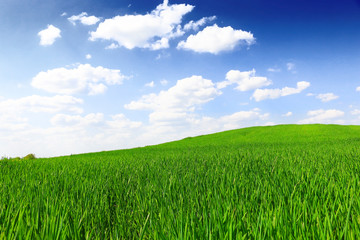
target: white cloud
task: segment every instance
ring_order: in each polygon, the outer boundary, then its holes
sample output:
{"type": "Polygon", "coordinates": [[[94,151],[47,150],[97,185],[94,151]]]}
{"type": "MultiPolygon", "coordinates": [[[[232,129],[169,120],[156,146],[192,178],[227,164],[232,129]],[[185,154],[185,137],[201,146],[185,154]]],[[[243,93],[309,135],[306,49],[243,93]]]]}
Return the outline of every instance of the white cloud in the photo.
{"type": "Polygon", "coordinates": [[[60,36],[61,31],[60,29],[55,27],[52,25],[48,25],[47,29],[45,29],[39,32],[38,35],[40,38],[40,45],[44,46],[48,46],[53,44],[57,38],[61,38],[61,34],[60,36]]]}
{"type": "Polygon", "coordinates": [[[120,85],[126,77],[120,73],[120,70],[104,68],[103,66],[93,67],[89,64],[81,64],[76,68],[71,69],[65,68],[57,68],[49,70],[45,72],[41,72],[36,75],[32,80],[31,85],[36,88],[44,90],[48,92],[62,94],[73,94],[82,92],[87,91],[89,95],[94,95],[104,93],[108,87],[105,85],[120,85]]]}
{"type": "Polygon", "coordinates": [[[176,85],[166,91],[162,91],[158,94],[151,94],[142,96],[140,100],[131,102],[125,105],[125,109],[138,110],[150,110],[154,111],[150,114],[149,118],[151,122],[158,121],[166,117],[166,122],[171,118],[177,118],[180,116],[186,116],[186,113],[195,111],[196,108],[212,100],[221,93],[217,88],[216,90],[214,83],[210,80],[205,79],[200,76],[194,76],[177,81],[176,85]]]}
{"type": "Polygon", "coordinates": [[[87,54],[85,57],[87,58],[85,59],[91,59],[92,58],[91,54],[87,54]]]}
{"type": "Polygon", "coordinates": [[[200,53],[206,53],[219,54],[220,52],[233,50],[235,47],[241,44],[251,45],[255,42],[255,38],[254,38],[252,33],[240,30],[236,30],[229,26],[227,27],[218,27],[215,23],[215,25],[207,27],[203,30],[199,32],[195,35],[190,35],[186,41],[181,41],[176,48],[180,49],[191,50],[200,53]]]}
{"type": "Polygon", "coordinates": [[[11,99],[0,101],[0,112],[5,114],[6,113],[14,113],[12,112],[21,113],[25,111],[28,112],[40,113],[38,112],[53,113],[63,111],[68,111],[77,113],[81,113],[82,109],[76,106],[83,103],[83,100],[75,97],[62,95],[58,95],[51,97],[47,97],[35,95],[30,96],[17,99],[11,99]]]}
{"type": "Polygon", "coordinates": [[[318,94],[316,97],[316,98],[321,100],[323,102],[328,102],[333,100],[338,99],[338,96],[334,95],[336,94],[330,93],[326,93],[324,94],[318,94]]]}
{"type": "Polygon", "coordinates": [[[111,43],[110,45],[105,48],[106,49],[115,49],[120,47],[120,46],[114,43],[111,43]]]}
{"type": "Polygon", "coordinates": [[[200,26],[202,26],[208,23],[209,22],[214,21],[216,18],[216,16],[211,16],[213,17],[204,17],[199,20],[195,22],[192,20],[184,26],[184,30],[187,31],[191,30],[198,31],[200,26]]]}
{"type": "Polygon", "coordinates": [[[78,21],[82,23],[84,25],[95,25],[98,21],[99,23],[100,19],[94,16],[87,16],[89,15],[85,12],[82,12],[82,13],[78,15],[74,15],[68,18],[69,21],[74,25],[76,25],[77,20],[78,21]]]}
{"type": "Polygon", "coordinates": [[[50,113],[65,112],[80,113],[84,110],[77,105],[84,103],[81,99],[70,96],[61,96],[45,97],[43,96],[34,95],[16,99],[9,99],[0,101],[0,129],[10,131],[23,130],[29,126],[27,117],[29,113],[50,113]]]}
{"type": "Polygon", "coordinates": [[[267,71],[270,72],[281,72],[281,69],[279,68],[268,68],[267,71]]]}
{"type": "Polygon", "coordinates": [[[335,119],[336,119],[343,116],[344,114],[344,112],[339,110],[333,109],[328,110],[318,109],[320,110],[316,110],[310,111],[306,114],[310,117],[298,122],[300,124],[320,123],[331,123],[336,122],[335,119]]]}
{"type": "Polygon", "coordinates": [[[291,112],[286,112],[288,113],[281,115],[284,117],[289,117],[293,115],[293,113],[291,112]]]}
{"type": "Polygon", "coordinates": [[[151,87],[151,88],[155,86],[155,85],[154,81],[152,81],[150,82],[145,84],[145,87],[151,87]]]}
{"type": "Polygon", "coordinates": [[[111,19],[106,19],[104,22],[100,23],[96,31],[90,33],[91,35],[90,40],[94,41],[98,39],[110,40],[117,42],[107,48],[114,48],[117,46],[122,46],[128,49],[132,49],[136,47],[156,50],[169,47],[169,39],[178,37],[184,34],[180,25],[183,16],[193,10],[194,6],[186,4],[178,4],[168,5],[168,1],[164,1],[164,3],[157,6],[157,8],[150,13],[143,15],[132,15],[116,16],[111,19]]]}
{"type": "Polygon", "coordinates": [[[255,108],[255,109],[248,111],[243,111],[237,112],[231,115],[224,116],[219,119],[219,121],[221,124],[223,129],[221,130],[227,130],[241,128],[246,121],[259,120],[266,120],[269,116],[269,114],[262,114],[260,113],[260,109],[255,108]]]}
{"type": "Polygon", "coordinates": [[[356,91],[360,92],[360,86],[356,88],[356,91]]]}
{"type": "Polygon", "coordinates": [[[256,89],[252,96],[257,102],[260,101],[268,99],[275,99],[281,97],[299,93],[301,92],[310,86],[310,82],[302,81],[297,83],[297,87],[295,88],[285,87],[281,89],[256,89]]]}
{"type": "Polygon", "coordinates": [[[68,15],[66,14],[68,13],[64,12],[59,16],[63,17],[68,15]]]}
{"type": "Polygon", "coordinates": [[[3,125],[2,116],[0,113],[0,155],[24,156],[29,153],[34,153],[39,157],[71,154],[75,153],[90,152],[125,148],[138,146],[142,144],[141,139],[137,139],[142,123],[129,120],[122,114],[113,115],[110,119],[106,119],[103,113],[91,113],[86,115],[79,115],[57,114],[51,118],[51,125],[38,127],[29,124],[26,119],[20,119],[15,123],[12,119],[12,125],[3,125]],[[2,127],[13,127],[11,128],[4,128],[2,127]]]}
{"type": "Polygon", "coordinates": [[[111,121],[107,121],[107,125],[112,129],[129,129],[138,128],[143,125],[141,124],[143,123],[139,122],[132,121],[126,118],[124,114],[119,114],[111,116],[113,117],[111,121]]]}
{"type": "Polygon", "coordinates": [[[258,88],[270,85],[272,82],[265,77],[259,77],[255,76],[256,71],[254,69],[251,71],[246,71],[242,72],[237,70],[233,70],[229,71],[226,75],[226,81],[221,82],[217,83],[217,87],[220,89],[227,87],[228,85],[235,84],[238,86],[234,89],[236,89],[240,91],[247,91],[258,88]]]}

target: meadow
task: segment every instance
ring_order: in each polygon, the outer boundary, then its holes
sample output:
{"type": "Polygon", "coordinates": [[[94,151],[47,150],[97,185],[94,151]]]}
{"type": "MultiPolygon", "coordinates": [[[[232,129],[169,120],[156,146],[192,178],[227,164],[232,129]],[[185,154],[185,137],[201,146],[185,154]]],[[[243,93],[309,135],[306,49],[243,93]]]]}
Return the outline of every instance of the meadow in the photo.
{"type": "Polygon", "coordinates": [[[281,125],[265,127],[254,127],[184,139],[179,141],[141,148],[67,156],[54,158],[21,160],[4,159],[0,161],[0,239],[360,239],[360,126],[318,125],[281,125]]]}

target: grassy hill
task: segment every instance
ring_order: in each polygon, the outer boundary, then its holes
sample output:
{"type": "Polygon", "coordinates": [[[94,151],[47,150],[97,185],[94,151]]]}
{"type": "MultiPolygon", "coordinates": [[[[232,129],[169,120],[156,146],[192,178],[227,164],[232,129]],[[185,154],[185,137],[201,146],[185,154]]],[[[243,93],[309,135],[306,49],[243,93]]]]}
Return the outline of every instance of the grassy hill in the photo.
{"type": "Polygon", "coordinates": [[[149,147],[60,157],[56,158],[17,161],[11,160],[0,161],[0,239],[147,239],[269,239],[273,238],[296,239],[360,238],[360,126],[319,125],[280,125],[265,127],[254,127],[195,137],[149,147]]]}

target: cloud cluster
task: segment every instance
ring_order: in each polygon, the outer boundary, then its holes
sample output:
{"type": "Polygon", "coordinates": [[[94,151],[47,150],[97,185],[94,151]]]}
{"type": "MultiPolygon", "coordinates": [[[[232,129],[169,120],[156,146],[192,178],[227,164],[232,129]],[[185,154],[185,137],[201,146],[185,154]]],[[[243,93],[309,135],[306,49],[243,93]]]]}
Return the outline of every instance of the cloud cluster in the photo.
{"type": "Polygon", "coordinates": [[[136,47],[141,48],[148,48],[154,50],[156,50],[169,47],[169,40],[182,35],[185,33],[181,30],[181,26],[180,24],[183,16],[193,10],[194,6],[186,4],[178,4],[168,5],[168,1],[164,1],[164,3],[157,6],[157,8],[150,13],[143,15],[131,15],[117,16],[111,19],[107,19],[103,22],[99,24],[98,28],[94,31],[90,33],[90,40],[94,41],[100,39],[113,41],[117,44],[111,44],[111,49],[120,46],[124,47],[128,49],[132,49],[136,47]]]}
{"type": "Polygon", "coordinates": [[[27,113],[46,113],[51,114],[61,112],[82,113],[83,109],[78,106],[83,103],[84,100],[70,96],[58,95],[51,97],[46,97],[37,95],[29,96],[17,99],[11,99],[0,101],[0,129],[5,130],[20,130],[24,129],[29,126],[28,123],[28,118],[24,116],[27,113]]]}
{"type": "Polygon", "coordinates": [[[212,100],[221,93],[215,86],[215,85],[211,80],[205,79],[201,76],[193,76],[188,78],[182,79],[177,81],[176,85],[165,91],[162,91],[158,94],[151,94],[142,96],[138,101],[133,101],[125,105],[125,109],[138,110],[153,110],[149,117],[151,122],[158,121],[167,121],[184,117],[189,112],[193,112],[198,107],[212,100]]]}
{"type": "Polygon", "coordinates": [[[69,21],[74,25],[76,25],[76,22],[80,22],[84,25],[95,25],[98,21],[99,23],[100,19],[94,16],[87,16],[89,15],[85,12],[82,12],[82,13],[78,15],[74,15],[68,18],[69,21]]]}
{"type": "Polygon", "coordinates": [[[36,75],[32,80],[32,86],[35,88],[41,89],[51,93],[64,94],[73,94],[87,91],[89,95],[95,95],[103,93],[106,91],[107,87],[106,85],[120,85],[126,77],[120,73],[120,70],[104,68],[103,66],[93,67],[89,64],[80,64],[75,68],[71,69],[65,68],[57,68],[49,70],[45,72],[41,72],[36,75]]]}
{"type": "Polygon", "coordinates": [[[40,45],[45,46],[49,46],[53,44],[57,38],[61,38],[61,34],[60,36],[61,30],[52,25],[48,25],[48,26],[46,29],[42,30],[38,33],[38,35],[40,38],[40,45]]]}
{"type": "Polygon", "coordinates": [[[254,69],[251,71],[244,71],[242,72],[238,70],[230,70],[226,75],[226,81],[221,82],[217,83],[217,87],[220,89],[227,87],[229,85],[235,84],[237,85],[234,89],[241,91],[247,91],[266,86],[270,85],[272,82],[265,77],[259,77],[255,76],[256,71],[254,69]]]}
{"type": "Polygon", "coordinates": [[[221,52],[233,50],[237,46],[241,44],[250,45],[254,43],[255,39],[252,33],[240,30],[236,30],[229,26],[227,27],[219,27],[215,24],[212,26],[206,27],[205,29],[199,32],[195,35],[190,35],[186,40],[179,43],[177,47],[178,49],[191,50],[198,53],[205,53],[218,54],[221,52]]]}
{"type": "Polygon", "coordinates": [[[310,82],[302,81],[297,83],[297,87],[295,88],[285,87],[281,89],[256,89],[252,96],[257,102],[268,99],[275,99],[281,97],[299,93],[301,92],[310,86],[310,82]]]}
{"type": "Polygon", "coordinates": [[[307,115],[310,117],[298,122],[300,124],[322,123],[329,123],[335,121],[333,120],[343,116],[344,114],[344,112],[339,110],[333,109],[326,110],[320,109],[318,110],[308,111],[307,115]]]}

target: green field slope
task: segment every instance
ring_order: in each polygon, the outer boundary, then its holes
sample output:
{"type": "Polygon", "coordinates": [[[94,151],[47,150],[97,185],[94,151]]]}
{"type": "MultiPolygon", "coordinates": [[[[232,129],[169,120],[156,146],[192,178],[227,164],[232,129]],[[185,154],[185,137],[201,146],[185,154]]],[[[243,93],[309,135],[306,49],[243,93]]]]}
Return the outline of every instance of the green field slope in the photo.
{"type": "Polygon", "coordinates": [[[360,126],[316,125],[280,125],[265,127],[255,127],[184,139],[179,141],[144,148],[67,156],[47,159],[5,160],[0,161],[0,239],[360,239],[360,126]]]}

